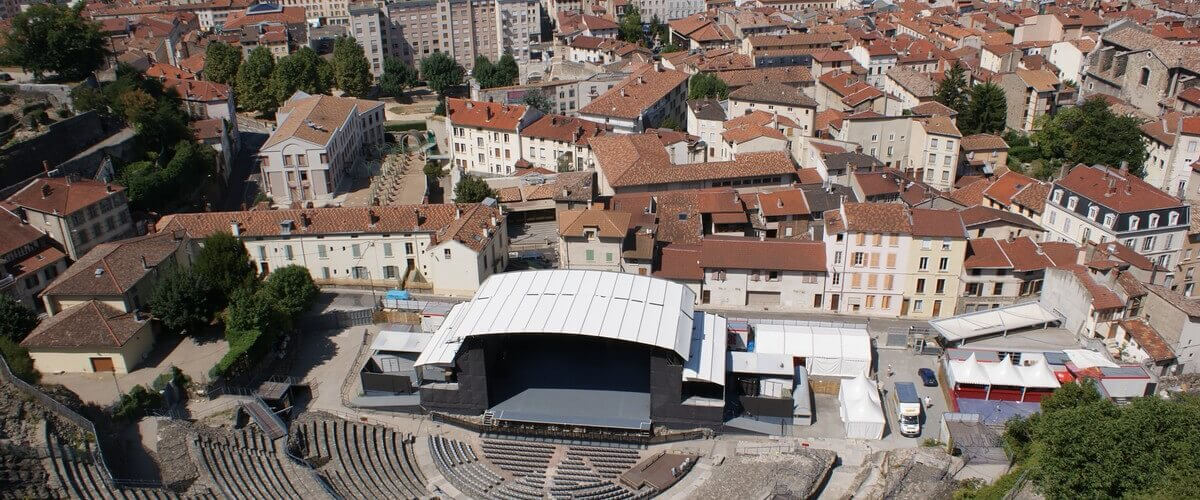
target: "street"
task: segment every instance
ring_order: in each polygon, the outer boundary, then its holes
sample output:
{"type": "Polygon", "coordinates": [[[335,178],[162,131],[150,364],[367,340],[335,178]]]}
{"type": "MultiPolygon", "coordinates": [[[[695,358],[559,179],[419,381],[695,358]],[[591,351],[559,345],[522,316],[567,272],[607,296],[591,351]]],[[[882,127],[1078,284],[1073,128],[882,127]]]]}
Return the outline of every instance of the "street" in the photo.
{"type": "Polygon", "coordinates": [[[260,149],[269,136],[269,130],[256,121],[238,116],[241,146],[232,165],[224,197],[217,209],[225,211],[233,211],[252,206],[255,198],[259,191],[258,183],[251,177],[257,178],[256,158],[260,149]]]}

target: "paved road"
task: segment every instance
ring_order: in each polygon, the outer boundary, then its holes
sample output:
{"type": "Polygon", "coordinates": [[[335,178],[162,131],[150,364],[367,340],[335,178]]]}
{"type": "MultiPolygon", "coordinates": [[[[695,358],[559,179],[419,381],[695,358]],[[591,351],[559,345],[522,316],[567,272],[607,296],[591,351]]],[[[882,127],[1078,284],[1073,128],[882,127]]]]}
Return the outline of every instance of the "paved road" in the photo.
{"type": "Polygon", "coordinates": [[[252,175],[257,178],[256,158],[259,150],[268,137],[267,133],[253,130],[249,127],[245,127],[242,121],[239,120],[241,147],[234,161],[225,195],[219,206],[219,210],[241,210],[244,203],[247,207],[251,205],[259,190],[256,180],[251,180],[252,175]]]}

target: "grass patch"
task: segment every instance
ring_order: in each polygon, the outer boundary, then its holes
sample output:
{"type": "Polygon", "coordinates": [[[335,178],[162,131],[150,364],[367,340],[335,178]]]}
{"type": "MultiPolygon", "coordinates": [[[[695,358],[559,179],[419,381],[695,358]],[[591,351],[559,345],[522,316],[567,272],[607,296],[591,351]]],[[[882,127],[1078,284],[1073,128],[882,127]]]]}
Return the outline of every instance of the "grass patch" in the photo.
{"type": "Polygon", "coordinates": [[[385,125],[385,130],[389,132],[397,132],[413,130],[426,130],[426,123],[423,121],[415,121],[413,122],[403,122],[389,123],[385,125]]]}
{"type": "Polygon", "coordinates": [[[1021,472],[1020,467],[1015,467],[989,485],[978,479],[971,479],[963,482],[953,495],[954,500],[1002,500],[1005,496],[1016,484],[1021,472]]]}

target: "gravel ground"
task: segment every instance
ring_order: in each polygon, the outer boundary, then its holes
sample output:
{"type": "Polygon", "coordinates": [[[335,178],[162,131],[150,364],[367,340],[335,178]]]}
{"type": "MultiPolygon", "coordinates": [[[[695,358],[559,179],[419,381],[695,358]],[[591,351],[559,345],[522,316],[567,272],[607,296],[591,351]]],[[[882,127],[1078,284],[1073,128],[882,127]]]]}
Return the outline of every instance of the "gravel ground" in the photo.
{"type": "Polygon", "coordinates": [[[702,499],[724,500],[732,498],[759,499],[782,495],[786,497],[809,498],[821,484],[833,465],[837,455],[832,451],[807,449],[791,453],[779,453],[754,456],[743,456],[729,457],[719,466],[714,467],[712,476],[696,491],[695,498],[702,499]]]}

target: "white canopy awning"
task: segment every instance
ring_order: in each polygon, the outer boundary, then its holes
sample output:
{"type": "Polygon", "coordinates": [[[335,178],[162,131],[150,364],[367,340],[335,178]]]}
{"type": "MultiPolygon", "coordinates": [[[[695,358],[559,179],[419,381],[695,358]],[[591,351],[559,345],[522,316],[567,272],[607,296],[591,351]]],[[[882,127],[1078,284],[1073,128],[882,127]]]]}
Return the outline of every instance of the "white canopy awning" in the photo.
{"type": "Polygon", "coordinates": [[[810,374],[821,376],[853,377],[867,374],[872,359],[869,334],[862,328],[850,328],[802,325],[754,324],[754,353],[778,354],[805,359],[805,366],[810,374]]]}
{"type": "Polygon", "coordinates": [[[843,379],[840,384],[839,397],[840,406],[839,413],[845,427],[847,437],[853,439],[881,439],[886,422],[886,417],[882,408],[878,390],[874,382],[861,375],[851,378],[843,379]]]}
{"type": "Polygon", "coordinates": [[[1061,322],[1063,318],[1053,311],[1039,302],[1027,302],[1003,307],[967,313],[947,318],[928,321],[930,326],[947,341],[954,342],[992,334],[1061,322]]]}
{"type": "Polygon", "coordinates": [[[1008,355],[997,362],[978,362],[973,354],[965,360],[950,360],[946,363],[950,380],[954,383],[960,383],[993,386],[997,385],[1030,388],[1056,388],[1061,385],[1041,354],[1026,353],[1022,365],[1014,365],[1008,355]]]}

